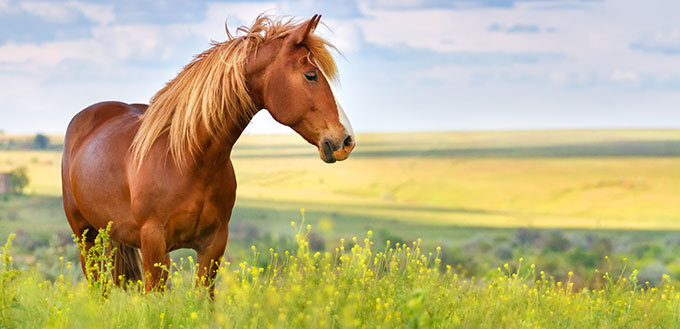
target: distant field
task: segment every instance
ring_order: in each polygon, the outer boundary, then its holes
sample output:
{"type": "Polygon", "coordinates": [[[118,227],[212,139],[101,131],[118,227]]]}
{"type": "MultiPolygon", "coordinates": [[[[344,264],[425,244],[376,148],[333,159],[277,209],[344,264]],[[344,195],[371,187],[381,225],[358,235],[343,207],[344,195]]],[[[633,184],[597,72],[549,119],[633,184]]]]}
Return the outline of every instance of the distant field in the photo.
{"type": "MultiPolygon", "coordinates": [[[[319,160],[316,149],[295,135],[248,135],[239,141],[233,155],[239,183],[237,206],[233,220],[237,222],[267,222],[269,227],[284,225],[304,206],[313,222],[323,218],[340,235],[366,226],[391,228],[408,232],[416,225],[445,228],[463,226],[559,228],[680,229],[680,130],[657,131],[554,131],[363,134],[358,136],[358,147],[348,161],[327,165],[319,160]]],[[[18,151],[0,151],[0,172],[19,166],[27,166],[31,180],[28,193],[49,197],[60,196],[60,153],[56,151],[18,151]]]]}

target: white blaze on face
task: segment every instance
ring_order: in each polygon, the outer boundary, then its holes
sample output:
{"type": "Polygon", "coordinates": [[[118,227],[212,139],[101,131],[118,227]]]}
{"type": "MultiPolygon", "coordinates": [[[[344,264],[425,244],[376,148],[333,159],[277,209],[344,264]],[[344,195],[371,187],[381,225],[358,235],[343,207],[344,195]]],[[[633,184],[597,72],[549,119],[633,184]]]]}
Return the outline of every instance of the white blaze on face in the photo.
{"type": "Polygon", "coordinates": [[[335,97],[335,92],[333,84],[322,69],[317,65],[321,73],[330,86],[331,92],[335,101],[338,113],[340,123],[345,127],[346,133],[354,138],[354,134],[353,129],[344,111],[338,101],[336,95],[335,97]]]}
{"type": "Polygon", "coordinates": [[[353,137],[354,137],[354,133],[350,123],[344,111],[341,106],[337,101],[337,99],[336,98],[336,103],[338,111],[339,119],[340,123],[344,126],[347,131],[347,134],[353,137]]]}

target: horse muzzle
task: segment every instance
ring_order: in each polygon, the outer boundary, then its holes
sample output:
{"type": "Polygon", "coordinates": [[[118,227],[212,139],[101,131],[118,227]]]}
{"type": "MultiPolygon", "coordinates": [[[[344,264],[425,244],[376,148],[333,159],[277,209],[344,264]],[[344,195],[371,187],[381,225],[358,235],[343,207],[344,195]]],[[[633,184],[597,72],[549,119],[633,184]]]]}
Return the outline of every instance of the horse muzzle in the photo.
{"type": "Polygon", "coordinates": [[[336,141],[330,138],[324,138],[319,145],[319,149],[320,157],[324,162],[329,163],[333,163],[337,161],[342,161],[349,157],[350,154],[355,147],[356,146],[355,137],[348,134],[343,138],[341,142],[336,141]]]}

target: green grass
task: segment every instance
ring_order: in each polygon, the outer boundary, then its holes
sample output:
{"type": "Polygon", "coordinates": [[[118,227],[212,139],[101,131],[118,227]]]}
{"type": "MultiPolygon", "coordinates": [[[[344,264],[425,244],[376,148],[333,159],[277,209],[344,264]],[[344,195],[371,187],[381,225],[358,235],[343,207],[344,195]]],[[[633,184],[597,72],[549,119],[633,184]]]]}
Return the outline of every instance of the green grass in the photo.
{"type": "Polygon", "coordinates": [[[680,296],[675,283],[665,276],[657,287],[638,281],[636,271],[602,272],[602,286],[594,289],[578,289],[574,287],[572,273],[563,282],[547,276],[533,264],[525,264],[522,259],[505,265],[483,278],[471,279],[460,277],[453,268],[442,266],[438,250],[422,250],[419,243],[377,245],[369,238],[344,241],[333,251],[312,252],[305,237],[308,232],[299,227],[296,234],[297,248],[292,251],[258,250],[253,246],[251,260],[222,266],[217,281],[214,301],[210,301],[206,290],[194,288],[195,268],[191,259],[174,264],[169,271],[169,284],[165,292],[144,295],[134,281],[127,290],[112,287],[106,276],[90,284],[73,279],[74,265],[62,260],[56,280],[46,280],[38,269],[18,270],[13,267],[7,245],[0,256],[2,267],[0,274],[0,327],[93,328],[228,328],[670,328],[680,326],[680,296]],[[267,259],[264,265],[258,265],[257,258],[267,259]]]}
{"type": "MultiPolygon", "coordinates": [[[[295,135],[243,136],[232,155],[240,187],[230,227],[230,240],[225,258],[229,261],[219,276],[215,303],[208,300],[205,291],[194,289],[193,266],[186,259],[194,253],[179,249],[172,257],[184,270],[173,269],[169,292],[146,295],[135,289],[111,289],[103,299],[101,289],[83,282],[77,255],[61,205],[59,151],[0,150],[0,172],[25,165],[31,180],[24,196],[0,197],[0,240],[14,232],[13,264],[4,263],[0,285],[0,327],[86,328],[96,326],[116,328],[311,327],[355,328],[360,327],[405,328],[441,327],[464,328],[679,328],[680,241],[676,231],[680,225],[680,130],[658,131],[564,131],[359,134],[357,151],[347,161],[328,166],[319,160],[316,150],[295,135]],[[290,221],[299,218],[300,208],[306,208],[307,220],[314,228],[306,243],[290,231],[290,221]],[[421,237],[424,243],[404,249],[393,246],[421,237]],[[350,238],[364,235],[367,230],[374,231],[370,244],[350,238]],[[270,256],[269,247],[280,251],[277,257],[270,256]]],[[[58,135],[50,139],[60,144],[58,135]]]]}

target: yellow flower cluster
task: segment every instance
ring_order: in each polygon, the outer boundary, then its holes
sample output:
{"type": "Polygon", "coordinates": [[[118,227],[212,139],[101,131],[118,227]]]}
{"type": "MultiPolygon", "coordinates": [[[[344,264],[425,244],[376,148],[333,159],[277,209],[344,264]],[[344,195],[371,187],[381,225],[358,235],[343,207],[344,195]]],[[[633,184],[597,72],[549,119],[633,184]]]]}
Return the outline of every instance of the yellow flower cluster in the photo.
{"type": "MultiPolygon", "coordinates": [[[[170,265],[165,292],[143,293],[139,283],[132,283],[125,289],[114,287],[108,278],[89,282],[74,280],[76,270],[62,260],[62,274],[54,281],[48,281],[35,269],[19,270],[14,268],[10,256],[10,242],[2,250],[0,280],[0,327],[101,328],[127,327],[142,328],[482,328],[589,328],[616,327],[641,328],[652,327],[667,328],[680,326],[680,294],[671,278],[665,274],[658,286],[638,282],[636,270],[627,275],[603,273],[604,286],[599,290],[576,289],[571,271],[564,282],[549,277],[534,264],[526,265],[523,259],[506,264],[483,278],[467,278],[441,262],[438,248],[433,253],[421,251],[421,242],[375,244],[370,230],[365,238],[342,239],[336,249],[325,252],[312,252],[306,238],[311,227],[293,224],[296,228],[297,250],[279,252],[269,248],[267,265],[259,266],[256,262],[260,254],[255,245],[251,248],[253,260],[222,264],[216,284],[215,297],[212,301],[206,289],[196,286],[197,265],[192,258],[170,265]]],[[[105,268],[108,262],[99,255],[92,255],[105,268]]]]}

